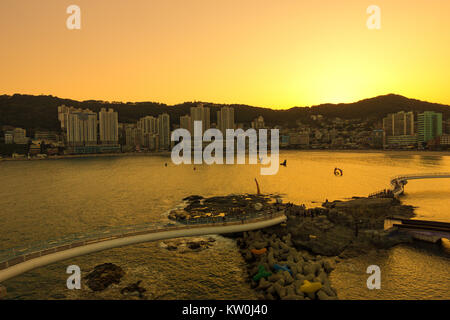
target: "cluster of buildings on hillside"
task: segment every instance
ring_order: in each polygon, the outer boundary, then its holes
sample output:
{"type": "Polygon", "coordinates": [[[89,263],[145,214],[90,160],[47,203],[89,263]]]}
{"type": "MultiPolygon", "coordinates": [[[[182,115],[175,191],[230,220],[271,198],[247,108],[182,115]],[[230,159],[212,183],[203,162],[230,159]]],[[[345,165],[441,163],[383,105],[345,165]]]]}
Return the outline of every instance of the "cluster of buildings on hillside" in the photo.
{"type": "Polygon", "coordinates": [[[88,109],[80,109],[63,105],[58,107],[58,119],[61,125],[62,139],[64,142],[65,152],[71,154],[97,153],[114,152],[120,152],[119,137],[118,113],[111,109],[102,108],[98,114],[88,109]]]}
{"type": "Polygon", "coordinates": [[[34,135],[34,139],[29,138],[25,129],[4,125],[1,129],[3,133],[3,142],[0,137],[0,155],[11,155],[15,158],[19,158],[24,157],[28,154],[30,156],[42,157],[43,158],[49,155],[56,155],[62,152],[64,145],[61,140],[61,136],[58,132],[40,131],[36,131],[34,135]]]}
{"type": "Polygon", "coordinates": [[[98,114],[88,109],[84,109],[69,107],[63,105],[58,107],[58,119],[60,123],[61,132],[43,131],[36,131],[34,134],[34,139],[27,137],[25,129],[6,126],[2,128],[4,132],[4,144],[9,145],[13,144],[14,148],[12,153],[13,157],[21,157],[28,153],[28,156],[46,157],[47,155],[70,154],[98,153],[111,152],[120,152],[120,146],[118,142],[118,114],[111,109],[107,110],[103,108],[98,114]]]}
{"type": "MultiPolygon", "coordinates": [[[[147,151],[170,150],[175,142],[171,142],[170,135],[171,137],[170,117],[166,112],[157,117],[147,116],[140,119],[134,124],[119,124],[125,136],[125,144],[122,149],[128,151],[147,151]]],[[[230,107],[222,107],[217,113],[217,123],[211,123],[210,108],[202,105],[204,104],[199,104],[195,107],[190,107],[190,114],[184,115],[180,117],[179,124],[174,125],[174,129],[181,128],[188,130],[193,136],[194,132],[194,121],[202,121],[202,132],[212,128],[217,128],[223,132],[227,129],[235,129],[234,109],[230,107]]]]}
{"type": "Polygon", "coordinates": [[[372,121],[361,119],[353,119],[345,120],[338,118],[328,119],[320,115],[312,115],[309,124],[298,122],[297,127],[292,129],[280,128],[280,146],[290,148],[321,149],[429,149],[439,150],[450,148],[450,119],[444,121],[441,113],[430,111],[419,113],[401,111],[393,114],[389,114],[380,121],[372,121]]]}
{"type": "Polygon", "coordinates": [[[397,113],[387,115],[383,120],[383,145],[387,148],[407,148],[412,149],[416,148],[423,149],[427,147],[429,148],[446,147],[450,146],[450,121],[443,121],[442,114],[431,111],[427,111],[417,114],[417,118],[413,112],[402,111],[397,113]]]}
{"type": "Polygon", "coordinates": [[[284,128],[280,127],[280,147],[284,148],[303,149],[356,149],[381,148],[381,141],[378,137],[379,133],[371,129],[366,129],[367,123],[359,119],[345,120],[339,118],[327,119],[321,115],[312,115],[309,123],[304,123],[297,121],[297,128],[284,128]]]}
{"type": "MultiPolygon", "coordinates": [[[[179,123],[173,124],[168,113],[163,113],[157,116],[146,116],[133,123],[119,123],[117,112],[112,109],[102,108],[98,113],[88,109],[80,109],[63,105],[58,107],[58,118],[61,128],[60,132],[36,131],[33,139],[28,138],[25,129],[3,126],[3,145],[15,145],[14,155],[25,154],[42,157],[59,154],[80,154],[146,151],[170,151],[174,144],[171,140],[171,131],[181,127],[193,134],[195,121],[202,121],[203,132],[211,128],[217,128],[224,134],[227,129],[271,129],[266,124],[263,117],[259,116],[250,123],[235,123],[235,109],[231,107],[222,107],[217,112],[216,123],[211,123],[211,112],[209,107],[200,104],[190,108],[190,113],[180,117],[179,123]]],[[[402,111],[397,113],[389,114],[378,123],[373,124],[361,119],[344,120],[339,118],[326,118],[321,115],[311,115],[306,124],[299,120],[295,128],[273,127],[280,130],[280,147],[298,149],[443,149],[450,148],[450,119],[444,121],[441,113],[429,111],[418,113],[402,111]]]]}

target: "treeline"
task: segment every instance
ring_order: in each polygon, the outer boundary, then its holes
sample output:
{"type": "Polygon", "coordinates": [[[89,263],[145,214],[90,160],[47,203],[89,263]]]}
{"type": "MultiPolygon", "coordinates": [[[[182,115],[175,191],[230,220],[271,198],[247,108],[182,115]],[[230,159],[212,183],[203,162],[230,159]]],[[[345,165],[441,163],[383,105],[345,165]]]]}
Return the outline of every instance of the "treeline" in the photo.
{"type": "MultiPolygon", "coordinates": [[[[29,132],[40,130],[47,130],[58,131],[60,127],[57,117],[57,107],[63,104],[80,108],[88,108],[97,112],[103,107],[112,108],[119,113],[119,122],[128,123],[136,122],[139,118],[149,115],[156,116],[166,111],[170,115],[172,124],[179,124],[179,117],[190,113],[190,107],[195,106],[198,102],[187,102],[171,106],[165,104],[153,102],[125,103],[96,101],[92,100],[84,101],[79,101],[43,95],[37,96],[16,94],[11,96],[5,95],[0,96],[0,126],[7,125],[25,128],[29,132]]],[[[347,104],[327,104],[310,107],[296,107],[286,110],[276,110],[237,104],[227,105],[234,108],[236,122],[249,123],[260,115],[264,117],[266,123],[271,126],[279,125],[295,128],[297,120],[307,124],[311,122],[310,115],[320,114],[327,118],[339,117],[343,119],[352,119],[361,118],[379,120],[387,114],[404,110],[409,111],[422,112],[428,110],[442,112],[445,119],[450,118],[450,106],[409,99],[402,96],[390,94],[347,104]]],[[[211,122],[216,122],[216,113],[222,105],[210,103],[202,103],[211,108],[211,122]]]]}
{"type": "Polygon", "coordinates": [[[328,117],[339,117],[345,119],[352,119],[364,117],[374,117],[380,119],[386,116],[387,114],[402,111],[413,111],[419,113],[426,111],[442,112],[445,119],[450,118],[450,106],[436,103],[432,103],[408,98],[399,95],[389,94],[359,101],[354,103],[344,104],[324,104],[312,107],[310,111],[314,114],[322,114],[328,117]]]}

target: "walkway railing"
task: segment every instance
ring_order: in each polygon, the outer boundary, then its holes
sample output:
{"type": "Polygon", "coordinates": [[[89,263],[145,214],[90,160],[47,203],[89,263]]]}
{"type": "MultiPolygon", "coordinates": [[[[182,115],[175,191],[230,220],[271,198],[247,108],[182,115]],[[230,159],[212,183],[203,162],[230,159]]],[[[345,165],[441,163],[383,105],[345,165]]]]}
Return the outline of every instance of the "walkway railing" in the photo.
{"type": "Polygon", "coordinates": [[[399,175],[391,178],[390,181],[391,186],[393,186],[393,189],[387,189],[374,192],[368,195],[369,198],[378,197],[382,195],[387,195],[386,191],[387,192],[391,192],[394,196],[402,192],[403,188],[399,182],[408,180],[417,179],[441,178],[450,178],[450,173],[444,173],[435,173],[413,174],[409,174],[399,175]]]}
{"type": "Polygon", "coordinates": [[[444,177],[450,177],[450,173],[446,172],[442,173],[442,172],[438,173],[433,173],[413,174],[409,174],[399,175],[391,178],[391,184],[396,182],[397,181],[412,179],[419,179],[423,178],[424,179],[429,178],[433,178],[433,177],[437,178],[444,177]]]}
{"type": "Polygon", "coordinates": [[[152,224],[130,225],[121,227],[114,227],[91,233],[83,233],[73,234],[59,239],[43,241],[2,251],[0,251],[0,270],[5,269],[9,267],[25,261],[49,254],[81,246],[121,238],[168,231],[208,227],[215,226],[226,226],[240,224],[245,224],[272,219],[284,215],[284,210],[276,213],[270,214],[263,212],[250,213],[242,216],[226,217],[207,217],[184,221],[180,224],[164,224],[160,223],[152,224]]]}

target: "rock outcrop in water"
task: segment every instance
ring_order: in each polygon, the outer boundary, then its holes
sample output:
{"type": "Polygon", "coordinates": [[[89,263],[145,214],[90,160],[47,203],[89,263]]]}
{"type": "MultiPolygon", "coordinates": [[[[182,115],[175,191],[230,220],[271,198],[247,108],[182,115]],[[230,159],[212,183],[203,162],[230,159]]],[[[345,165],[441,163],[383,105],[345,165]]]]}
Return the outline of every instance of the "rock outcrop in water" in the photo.
{"type": "Polygon", "coordinates": [[[161,241],[159,244],[160,247],[166,249],[170,251],[177,251],[181,253],[192,252],[196,252],[204,250],[209,248],[214,245],[216,240],[212,237],[196,237],[194,238],[186,238],[176,239],[161,241]]]}
{"type": "Polygon", "coordinates": [[[143,282],[140,280],[135,283],[133,283],[121,289],[120,293],[124,295],[128,295],[137,294],[141,299],[145,298],[144,294],[147,290],[139,285],[143,282]]]}
{"type": "Polygon", "coordinates": [[[91,290],[96,291],[103,291],[111,285],[120,283],[121,278],[125,275],[125,273],[122,268],[114,264],[110,263],[106,263],[101,265],[96,266],[92,272],[88,274],[85,278],[87,281],[87,285],[91,290]]]}
{"type": "Polygon", "coordinates": [[[284,211],[287,217],[286,223],[261,230],[228,235],[235,238],[241,253],[247,263],[249,280],[261,299],[320,299],[337,299],[337,292],[331,285],[329,275],[341,258],[347,258],[366,253],[368,250],[389,248],[397,244],[412,241],[410,237],[391,230],[384,230],[384,220],[390,216],[398,216],[408,218],[414,216],[413,207],[403,205],[395,198],[357,198],[347,201],[324,202],[322,207],[308,209],[303,205],[283,204],[278,196],[268,195],[245,195],[206,198],[195,196],[184,199],[190,201],[184,210],[172,212],[169,218],[182,222],[201,217],[214,217],[221,213],[236,217],[259,211],[270,212],[284,211]]]}
{"type": "Polygon", "coordinates": [[[228,218],[240,218],[250,214],[262,211],[275,209],[274,205],[278,197],[271,195],[264,195],[245,194],[239,195],[220,196],[208,198],[204,198],[196,195],[190,196],[183,199],[183,200],[188,202],[185,208],[171,211],[168,217],[169,219],[183,223],[202,218],[209,218],[218,220],[228,218]]]}
{"type": "Polygon", "coordinates": [[[394,232],[384,230],[384,220],[390,216],[397,216],[408,218],[414,216],[413,207],[402,205],[398,200],[389,198],[380,199],[374,198],[360,198],[347,201],[337,201],[324,203],[322,208],[307,209],[303,207],[290,204],[286,205],[285,212],[288,218],[287,225],[287,232],[291,234],[293,243],[296,248],[307,249],[316,254],[328,256],[351,256],[357,254],[361,250],[376,248],[388,248],[399,243],[410,241],[410,237],[394,232]]]}

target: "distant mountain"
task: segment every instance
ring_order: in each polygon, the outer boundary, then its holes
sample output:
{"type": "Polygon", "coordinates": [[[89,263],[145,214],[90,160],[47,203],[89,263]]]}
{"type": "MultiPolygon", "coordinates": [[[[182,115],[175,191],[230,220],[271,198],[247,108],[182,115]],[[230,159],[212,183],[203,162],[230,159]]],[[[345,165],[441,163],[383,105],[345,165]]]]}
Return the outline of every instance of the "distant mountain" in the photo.
{"type": "Polygon", "coordinates": [[[322,114],[331,117],[339,117],[347,119],[352,118],[371,117],[382,118],[387,114],[402,111],[413,111],[417,112],[430,111],[434,111],[443,113],[445,118],[450,117],[450,106],[441,104],[427,102],[414,99],[410,99],[400,95],[393,94],[389,94],[346,104],[324,104],[311,107],[311,112],[314,114],[322,114]]]}
{"type": "MultiPolygon", "coordinates": [[[[123,103],[119,102],[108,102],[91,100],[87,101],[79,101],[43,95],[38,96],[15,94],[13,95],[0,95],[0,126],[9,125],[25,128],[29,131],[42,130],[59,130],[59,123],[57,117],[57,107],[63,104],[76,107],[87,108],[97,112],[103,107],[110,107],[119,112],[119,122],[135,122],[140,118],[147,115],[157,116],[165,111],[170,114],[172,124],[178,124],[180,116],[188,114],[191,106],[195,106],[197,102],[187,102],[171,106],[154,102],[123,103]]],[[[237,104],[227,105],[235,109],[236,122],[249,123],[261,114],[269,125],[277,125],[294,126],[297,120],[307,123],[310,121],[310,115],[320,114],[326,117],[338,117],[344,119],[369,118],[374,121],[380,119],[389,113],[401,111],[410,111],[421,112],[429,110],[443,113],[445,119],[450,118],[450,106],[416,100],[393,94],[389,94],[346,104],[325,104],[309,107],[296,107],[285,110],[276,110],[237,104]]],[[[216,112],[221,107],[226,105],[209,103],[202,103],[211,108],[211,121],[216,122],[216,112]]]]}

